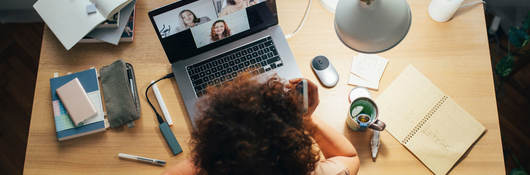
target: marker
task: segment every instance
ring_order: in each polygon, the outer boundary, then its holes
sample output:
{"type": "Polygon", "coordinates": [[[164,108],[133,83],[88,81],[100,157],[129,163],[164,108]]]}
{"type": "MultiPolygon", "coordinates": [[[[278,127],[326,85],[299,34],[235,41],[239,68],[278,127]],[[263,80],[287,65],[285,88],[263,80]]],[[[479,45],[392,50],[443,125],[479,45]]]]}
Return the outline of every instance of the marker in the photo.
{"type": "Polygon", "coordinates": [[[148,163],[156,165],[163,166],[167,163],[166,162],[162,160],[153,159],[139,156],[131,155],[123,153],[119,153],[118,156],[120,158],[132,160],[136,160],[141,162],[148,163]]]}
{"type": "MultiPolygon", "coordinates": [[[[152,87],[156,98],[160,107],[167,122],[169,126],[172,126],[173,124],[173,122],[169,112],[167,108],[160,92],[156,84],[153,84],[152,87]]],[[[154,81],[150,82],[153,83],[153,82],[154,81]]]]}
{"type": "Polygon", "coordinates": [[[380,131],[374,130],[373,133],[373,137],[372,135],[371,142],[370,141],[371,149],[372,159],[375,163],[378,152],[380,143],[380,131]]]}
{"type": "Polygon", "coordinates": [[[130,85],[131,91],[133,98],[134,101],[135,99],[135,95],[136,97],[133,84],[132,70],[131,69],[127,69],[127,72],[130,85]]]}

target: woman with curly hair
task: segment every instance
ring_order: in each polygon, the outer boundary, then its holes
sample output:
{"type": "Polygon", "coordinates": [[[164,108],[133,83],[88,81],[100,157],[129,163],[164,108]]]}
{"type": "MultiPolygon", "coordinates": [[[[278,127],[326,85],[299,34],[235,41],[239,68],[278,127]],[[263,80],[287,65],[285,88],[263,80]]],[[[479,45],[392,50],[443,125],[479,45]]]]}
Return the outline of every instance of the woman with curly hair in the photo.
{"type": "Polygon", "coordinates": [[[192,157],[169,168],[164,174],[186,175],[191,174],[205,174],[236,175],[261,174],[266,175],[277,174],[302,175],[341,174],[356,174],[359,168],[359,161],[356,150],[346,138],[317,117],[311,116],[319,103],[317,86],[308,81],[309,108],[305,113],[301,103],[301,95],[292,88],[303,79],[294,79],[285,84],[275,75],[264,83],[246,76],[241,76],[224,86],[215,88],[211,87],[207,89],[208,94],[201,99],[198,104],[200,115],[196,129],[192,134],[192,157]],[[321,158],[315,143],[325,156],[321,158]]]}
{"type": "Polygon", "coordinates": [[[216,41],[221,40],[230,36],[231,34],[231,32],[228,26],[224,20],[217,20],[217,21],[213,23],[211,28],[211,32],[210,37],[211,35],[211,40],[215,42],[216,41]]]}

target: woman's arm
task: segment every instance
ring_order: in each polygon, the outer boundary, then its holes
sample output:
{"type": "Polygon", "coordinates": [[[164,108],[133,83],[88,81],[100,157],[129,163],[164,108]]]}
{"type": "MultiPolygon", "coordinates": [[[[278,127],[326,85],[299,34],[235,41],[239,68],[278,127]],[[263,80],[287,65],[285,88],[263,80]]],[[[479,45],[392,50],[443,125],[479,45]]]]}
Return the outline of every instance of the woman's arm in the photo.
{"type": "MultiPolygon", "coordinates": [[[[314,130],[312,136],[316,142],[318,144],[326,159],[332,159],[341,163],[348,168],[351,174],[357,174],[360,164],[356,149],[354,147],[345,137],[330,126],[326,123],[320,119],[312,115],[319,103],[318,91],[318,87],[314,84],[308,80],[308,94],[309,104],[308,112],[303,116],[308,120],[307,125],[314,130]]],[[[294,79],[289,81],[288,88],[293,88],[303,79],[294,79]]]]}
{"type": "Polygon", "coordinates": [[[193,175],[197,173],[194,165],[191,161],[190,159],[186,159],[170,167],[164,172],[163,171],[162,175],[193,175]]]}
{"type": "Polygon", "coordinates": [[[345,137],[323,121],[316,117],[312,117],[312,123],[314,130],[313,137],[319,146],[325,157],[328,158],[338,156],[353,157],[357,157],[357,153],[354,147],[345,137]]]}
{"type": "Polygon", "coordinates": [[[317,144],[318,144],[326,159],[332,159],[343,164],[350,172],[350,174],[357,174],[360,165],[360,161],[358,157],[357,152],[353,145],[342,135],[335,130],[330,126],[320,119],[316,117],[312,117],[312,123],[314,130],[313,137],[317,144]]]}

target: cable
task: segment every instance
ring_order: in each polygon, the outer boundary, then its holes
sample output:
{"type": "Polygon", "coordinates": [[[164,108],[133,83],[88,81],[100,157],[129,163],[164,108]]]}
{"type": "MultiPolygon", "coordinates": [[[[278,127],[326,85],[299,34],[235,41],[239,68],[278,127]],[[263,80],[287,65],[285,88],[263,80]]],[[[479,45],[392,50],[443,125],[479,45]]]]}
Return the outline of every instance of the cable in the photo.
{"type": "Polygon", "coordinates": [[[147,88],[145,92],[146,100],[147,98],[148,103],[151,107],[155,113],[158,121],[161,125],[164,121],[163,118],[161,116],[157,111],[153,105],[150,101],[149,97],[148,96],[148,92],[149,90],[152,86],[153,85],[162,80],[174,77],[174,75],[175,74],[171,73],[151,83],[147,88]]]}
{"type": "Polygon", "coordinates": [[[307,19],[308,15],[310,11],[311,3],[312,5],[312,0],[309,0],[309,1],[306,8],[305,13],[301,21],[295,31],[289,34],[285,35],[286,40],[287,39],[290,39],[292,37],[297,33],[300,31],[304,24],[307,19]]]}
{"type": "MultiPolygon", "coordinates": [[[[312,2],[312,0],[309,0],[309,1],[306,8],[305,13],[301,21],[297,27],[294,32],[285,35],[285,38],[288,39],[292,38],[293,36],[299,32],[304,25],[310,11],[311,6],[312,2]]],[[[478,1],[467,3],[462,5],[461,8],[464,7],[472,6],[474,5],[483,3],[486,4],[486,2],[481,0],[482,1],[478,1]]]]}

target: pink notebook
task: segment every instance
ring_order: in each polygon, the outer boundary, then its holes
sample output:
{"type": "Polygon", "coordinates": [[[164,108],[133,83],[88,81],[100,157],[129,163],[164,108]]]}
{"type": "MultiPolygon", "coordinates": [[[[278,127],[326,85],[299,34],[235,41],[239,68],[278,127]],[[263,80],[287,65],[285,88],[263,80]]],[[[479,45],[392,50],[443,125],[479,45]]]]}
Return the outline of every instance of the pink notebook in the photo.
{"type": "Polygon", "coordinates": [[[82,124],[86,120],[92,117],[96,116],[97,112],[94,106],[91,102],[79,80],[76,78],[56,89],[57,94],[64,105],[71,119],[76,127],[82,124]]]}

